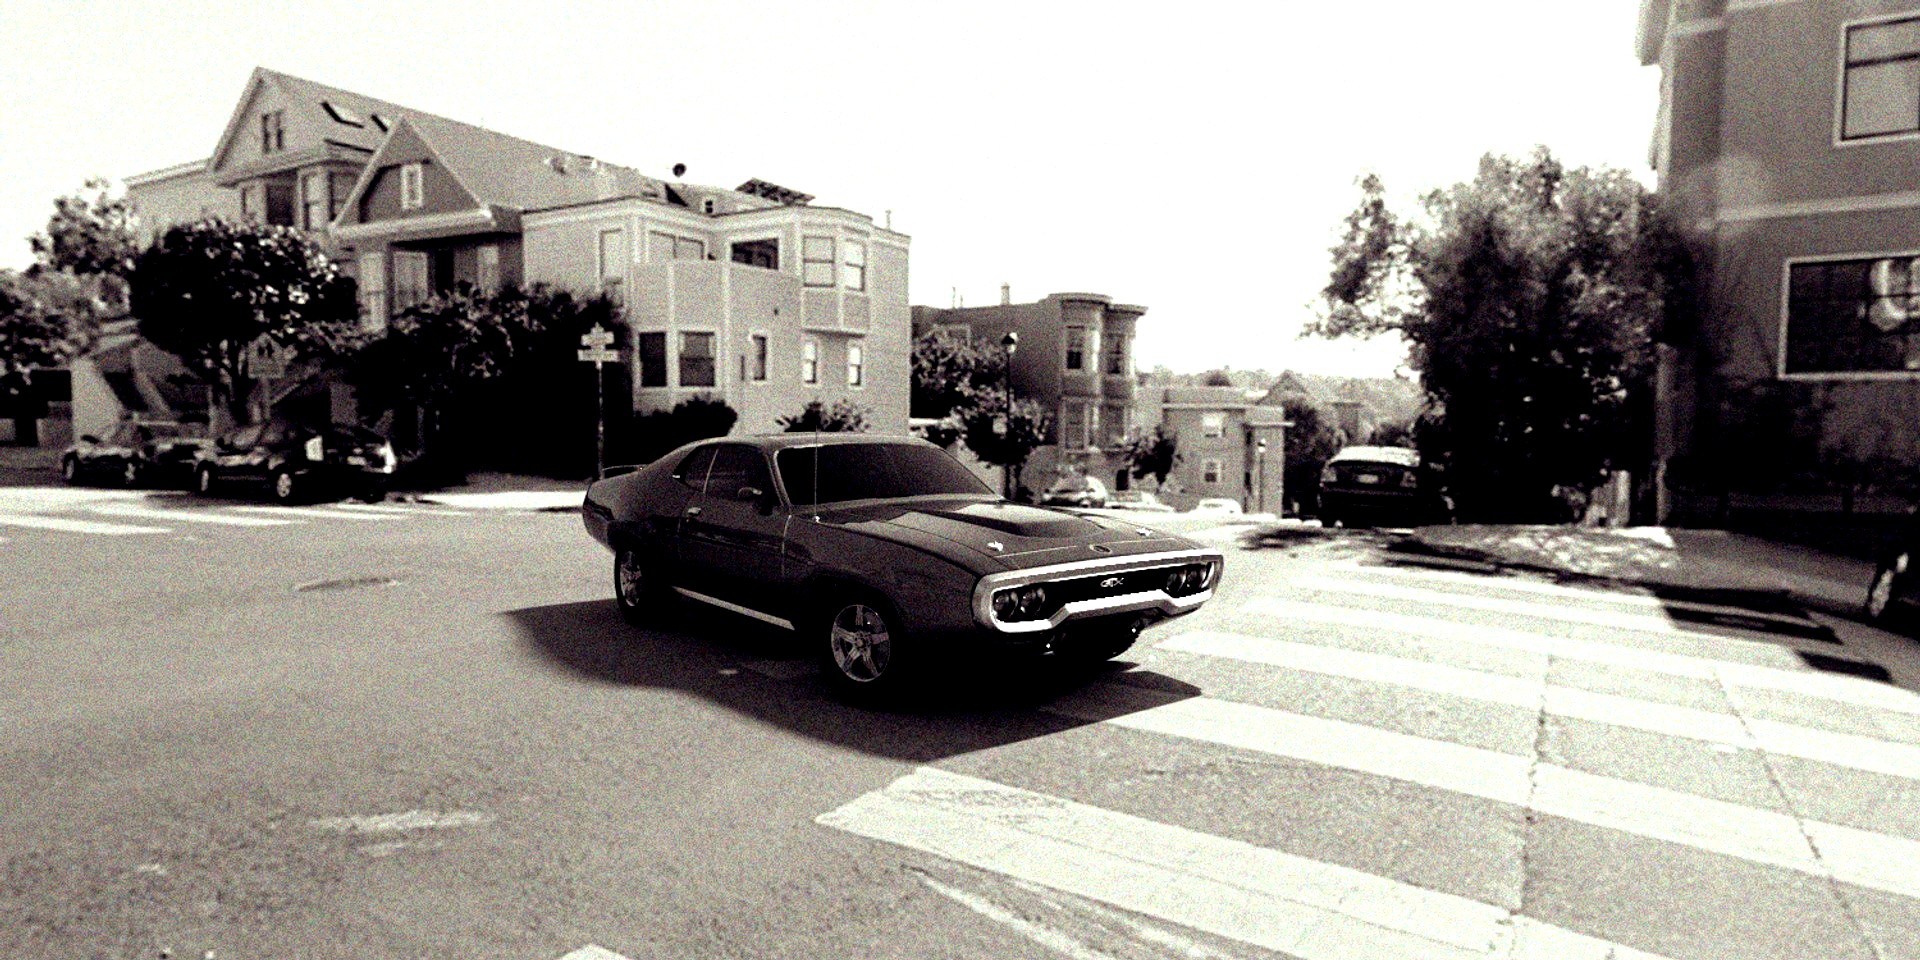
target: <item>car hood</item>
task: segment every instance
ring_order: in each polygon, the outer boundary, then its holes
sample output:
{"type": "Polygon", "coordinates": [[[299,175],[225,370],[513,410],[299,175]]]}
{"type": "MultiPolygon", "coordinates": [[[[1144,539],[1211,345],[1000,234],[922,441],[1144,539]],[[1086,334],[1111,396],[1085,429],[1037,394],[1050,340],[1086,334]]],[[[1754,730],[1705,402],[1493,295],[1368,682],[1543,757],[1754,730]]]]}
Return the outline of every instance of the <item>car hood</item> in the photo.
{"type": "Polygon", "coordinates": [[[997,559],[1002,567],[1013,568],[1110,556],[1124,556],[1192,546],[1187,540],[1106,517],[1093,517],[1001,501],[957,500],[931,500],[855,506],[822,513],[820,519],[890,539],[910,540],[931,537],[962,548],[971,556],[997,559]]]}

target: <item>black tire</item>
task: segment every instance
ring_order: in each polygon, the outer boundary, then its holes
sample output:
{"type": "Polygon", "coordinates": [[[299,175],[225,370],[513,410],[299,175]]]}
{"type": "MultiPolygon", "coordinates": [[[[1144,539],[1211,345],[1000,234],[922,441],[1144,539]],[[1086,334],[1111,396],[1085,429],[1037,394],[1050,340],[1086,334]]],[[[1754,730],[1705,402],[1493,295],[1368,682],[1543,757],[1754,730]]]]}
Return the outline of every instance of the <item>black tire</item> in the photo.
{"type": "Polygon", "coordinates": [[[655,623],[661,619],[669,602],[666,587],[652,571],[649,565],[642,562],[637,551],[629,546],[615,549],[613,576],[616,606],[625,622],[637,626],[655,623]]]}
{"type": "MultiPolygon", "coordinates": [[[[1893,618],[1896,607],[1896,601],[1901,575],[1897,570],[1898,561],[1881,563],[1877,567],[1863,604],[1863,614],[1870,623],[1878,625],[1888,624],[1893,618]]],[[[1905,554],[1899,560],[1907,560],[1905,554]]]]}
{"type": "Polygon", "coordinates": [[[61,474],[64,482],[69,485],[80,485],[80,471],[77,457],[71,456],[62,457],[61,466],[61,474]]]}
{"type": "Polygon", "coordinates": [[[273,472],[270,478],[270,495],[275,502],[282,504],[294,503],[301,491],[301,486],[294,474],[284,469],[280,469],[273,472]]]}
{"type": "Polygon", "coordinates": [[[195,490],[202,495],[212,495],[215,484],[214,472],[210,466],[202,466],[195,472],[195,490]]]}
{"type": "Polygon", "coordinates": [[[905,638],[901,622],[890,605],[867,593],[848,591],[824,606],[812,627],[823,672],[830,687],[841,697],[858,702],[872,702],[892,695],[905,686],[910,670],[901,655],[905,638]]]}

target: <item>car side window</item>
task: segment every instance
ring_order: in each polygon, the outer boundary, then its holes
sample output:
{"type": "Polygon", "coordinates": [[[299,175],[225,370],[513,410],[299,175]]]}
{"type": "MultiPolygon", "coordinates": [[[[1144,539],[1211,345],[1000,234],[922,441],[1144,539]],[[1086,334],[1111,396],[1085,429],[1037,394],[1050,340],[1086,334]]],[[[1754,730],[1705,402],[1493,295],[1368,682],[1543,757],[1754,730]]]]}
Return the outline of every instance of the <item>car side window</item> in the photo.
{"type": "Polygon", "coordinates": [[[674,475],[676,480],[698,493],[704,489],[708,473],[715,456],[715,447],[703,447],[696,450],[685,458],[676,469],[674,475]]]}
{"type": "Polygon", "coordinates": [[[229,435],[228,445],[235,448],[246,448],[254,446],[260,438],[262,431],[262,427],[256,425],[247,427],[229,435]]]}
{"type": "Polygon", "coordinates": [[[725,445],[717,448],[706,486],[707,495],[731,500],[742,487],[754,487],[765,493],[771,490],[771,478],[763,457],[757,449],[741,445],[725,445]]]}

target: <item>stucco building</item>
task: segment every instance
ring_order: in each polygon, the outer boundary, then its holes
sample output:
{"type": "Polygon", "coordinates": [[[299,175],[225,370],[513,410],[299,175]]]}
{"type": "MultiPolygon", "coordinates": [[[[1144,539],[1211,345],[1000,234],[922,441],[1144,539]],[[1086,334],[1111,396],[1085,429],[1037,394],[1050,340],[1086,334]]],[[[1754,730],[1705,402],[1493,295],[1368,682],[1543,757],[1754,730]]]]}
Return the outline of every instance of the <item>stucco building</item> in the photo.
{"type": "Polygon", "coordinates": [[[1643,0],[1637,45],[1640,62],[1662,69],[1661,101],[1650,156],[1662,191],[1678,202],[1707,257],[1706,309],[1697,326],[1661,331],[1658,444],[1662,517],[1691,515],[1728,488],[1780,493],[1815,491],[1857,465],[1920,463],[1920,432],[1911,412],[1920,401],[1920,153],[1920,5],[1892,0],[1643,0]]]}
{"type": "Polygon", "coordinates": [[[1009,377],[1016,399],[1035,401],[1053,413],[1052,442],[1034,451],[1022,471],[1022,484],[1034,492],[1042,491],[1059,475],[1082,474],[1097,477],[1111,488],[1126,489],[1131,483],[1123,447],[1136,431],[1134,412],[1136,393],[1132,347],[1137,323],[1147,308],[1114,302],[1108,295],[1091,293],[1053,293],[1033,303],[1013,303],[1004,285],[1000,305],[945,308],[914,306],[910,314],[915,338],[938,328],[958,333],[996,352],[1009,331],[1019,335],[1009,377]]]}

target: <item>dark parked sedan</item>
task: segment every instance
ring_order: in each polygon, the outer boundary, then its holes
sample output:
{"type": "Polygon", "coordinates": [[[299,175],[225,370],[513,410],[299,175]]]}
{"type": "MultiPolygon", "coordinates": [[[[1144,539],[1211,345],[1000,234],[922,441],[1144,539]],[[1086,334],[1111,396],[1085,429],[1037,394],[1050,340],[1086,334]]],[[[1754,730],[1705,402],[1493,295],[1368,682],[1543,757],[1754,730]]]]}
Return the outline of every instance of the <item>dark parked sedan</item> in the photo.
{"type": "Polygon", "coordinates": [[[629,622],[643,622],[674,595],[790,630],[822,661],[828,680],[845,693],[867,696],[891,689],[945,660],[1021,653],[1105,659],[1121,654],[1154,621],[1191,612],[1210,599],[1223,571],[1222,552],[1192,541],[1116,520],[1007,502],[941,449],[913,437],[786,435],[713,439],[681,448],[652,464],[590,485],[582,510],[587,532],[613,551],[616,603],[629,622]]]}
{"type": "Polygon", "coordinates": [[[397,463],[392,449],[382,436],[360,427],[335,424],[317,427],[277,420],[238,428],[217,438],[195,463],[195,487],[204,495],[235,484],[263,491],[275,501],[290,502],[322,496],[353,496],[370,500],[381,500],[397,463]]]}
{"type": "Polygon", "coordinates": [[[1354,446],[1343,449],[1327,462],[1320,477],[1318,515],[1324,525],[1415,525],[1447,522],[1451,517],[1451,505],[1440,489],[1436,474],[1422,462],[1418,451],[1397,447],[1354,446]]]}
{"type": "Polygon", "coordinates": [[[1875,573],[1866,593],[1864,612],[1869,621],[1884,626],[1912,626],[1916,606],[1920,608],[1920,513],[1910,511],[1909,516],[1900,523],[1896,536],[1878,557],[1875,573]]]}
{"type": "Polygon", "coordinates": [[[86,434],[63,452],[60,462],[62,476],[66,483],[108,482],[130,487],[146,484],[183,485],[191,477],[196,455],[207,441],[196,435],[197,428],[169,421],[128,421],[119,422],[103,436],[86,434]]]}

